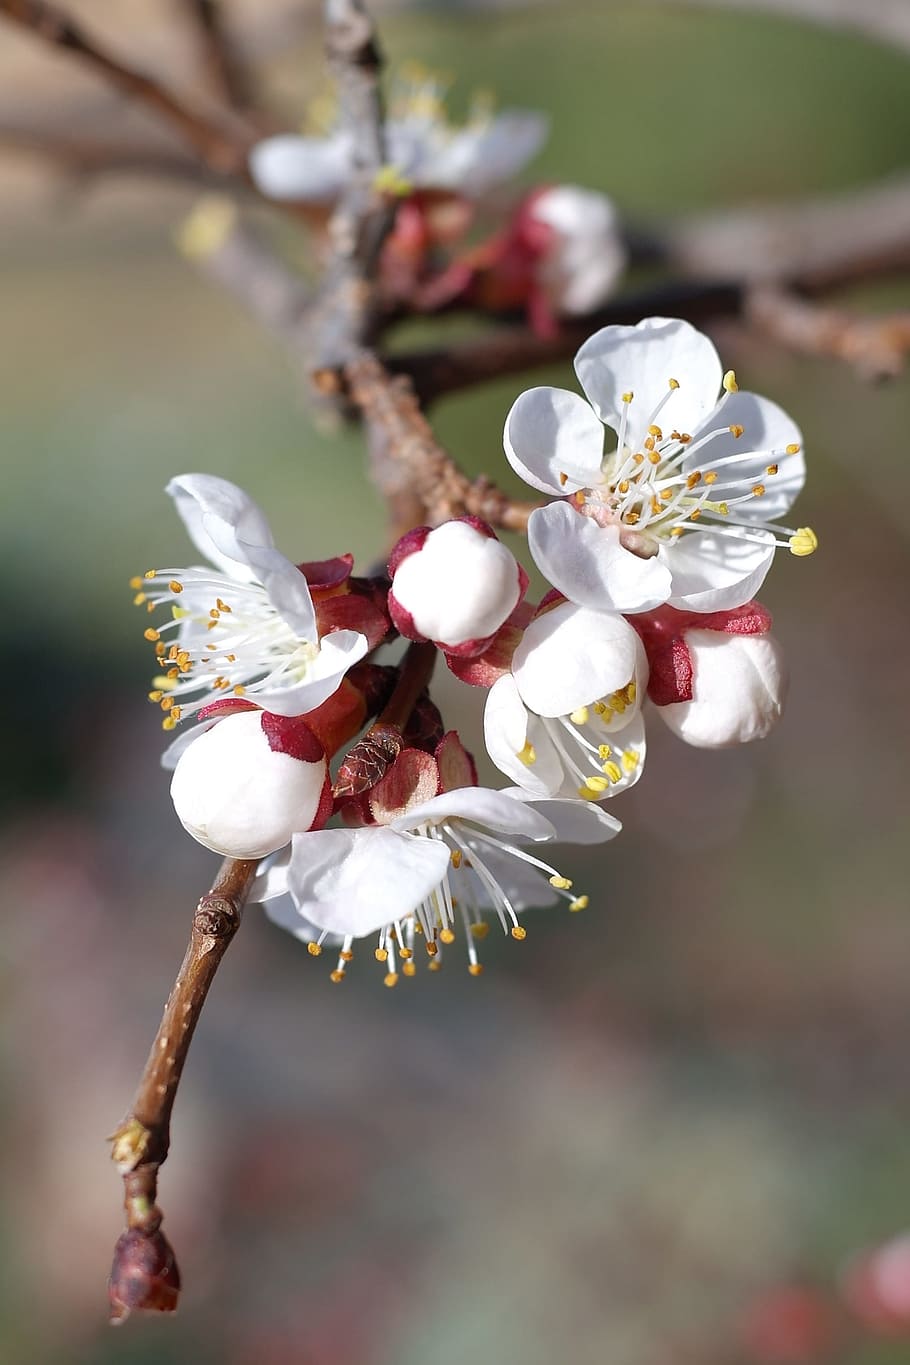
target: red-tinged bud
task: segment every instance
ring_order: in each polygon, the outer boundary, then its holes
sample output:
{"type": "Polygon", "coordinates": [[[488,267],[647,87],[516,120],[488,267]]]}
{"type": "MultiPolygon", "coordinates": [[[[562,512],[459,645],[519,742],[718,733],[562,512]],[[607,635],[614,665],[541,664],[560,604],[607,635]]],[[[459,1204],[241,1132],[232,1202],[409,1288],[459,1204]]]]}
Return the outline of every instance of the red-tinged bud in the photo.
{"type": "Polygon", "coordinates": [[[387,824],[412,808],[431,799],[439,793],[439,769],[435,759],[430,755],[417,749],[404,749],[383,777],[371,791],[369,801],[371,814],[378,823],[387,824]]]}
{"type": "Polygon", "coordinates": [[[338,588],[348,580],[352,574],[354,559],[353,554],[348,553],[325,560],[301,562],[297,567],[307,580],[307,584],[314,597],[318,593],[338,588]]]}
{"type": "Polygon", "coordinates": [[[445,792],[478,785],[478,779],[476,765],[472,755],[464,747],[456,731],[452,730],[446,733],[437,747],[435,755],[439,776],[439,792],[445,792]]]}
{"type": "Polygon", "coordinates": [[[375,649],[393,629],[383,593],[373,591],[371,587],[362,588],[361,584],[368,584],[370,580],[355,580],[325,597],[314,597],[318,633],[321,638],[338,630],[351,630],[360,632],[367,640],[369,649],[375,649]]]}
{"type": "Polygon", "coordinates": [[[434,529],[422,527],[409,532],[394,548],[388,564],[392,582],[387,601],[393,624],[408,639],[432,642],[447,653],[468,657],[480,655],[523,598],[529,581],[525,572],[487,524],[472,516],[452,520],[434,529]]]}
{"type": "Polygon", "coordinates": [[[753,1305],[743,1326],[744,1343],[752,1358],[764,1365],[809,1365],[829,1359],[831,1352],[839,1346],[843,1331],[843,1320],[836,1307],[820,1291],[809,1286],[793,1285],[778,1288],[768,1292],[753,1305]]]}
{"type": "Polygon", "coordinates": [[[116,1244],[109,1284],[109,1297],[112,1323],[123,1322],[132,1311],[173,1312],[177,1308],[180,1288],[180,1274],[172,1248],[160,1230],[148,1231],[134,1227],[123,1233],[116,1244]]]}
{"type": "Polygon", "coordinates": [[[369,714],[364,694],[351,680],[349,674],[329,699],[305,717],[306,725],[318,739],[327,755],[333,755],[358,734],[363,727],[369,714]]]}
{"type": "Polygon", "coordinates": [[[847,1269],[843,1277],[843,1296],[848,1306],[868,1330],[885,1336],[910,1337],[910,1235],[904,1234],[874,1249],[860,1254],[847,1269]]]}

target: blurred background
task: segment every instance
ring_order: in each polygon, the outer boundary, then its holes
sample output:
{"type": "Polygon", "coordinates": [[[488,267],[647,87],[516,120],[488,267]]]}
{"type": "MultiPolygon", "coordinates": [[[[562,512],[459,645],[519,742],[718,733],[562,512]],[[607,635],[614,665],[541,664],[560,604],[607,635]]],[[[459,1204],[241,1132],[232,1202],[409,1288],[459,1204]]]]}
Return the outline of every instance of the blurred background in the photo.
{"type": "MultiPolygon", "coordinates": [[[[4,624],[2,801],[0,1359],[13,1365],[458,1365],[466,1359],[527,1365],[707,1365],[824,1359],[878,1365],[910,1359],[900,1332],[848,1335],[833,1354],[817,1354],[830,1324],[811,1286],[830,1294],[858,1253],[910,1228],[907,858],[907,576],[910,569],[910,382],[870,388],[834,362],[796,358],[723,327],[714,336],[743,386],[773,395],[804,427],[811,474],[798,517],[818,529],[822,549],[812,560],[781,559],[763,594],[793,664],[790,707],[775,736],[755,748],[714,754],[687,749],[655,723],[645,778],[613,807],[627,829],[595,859],[573,861],[592,903],[588,913],[540,912],[522,945],[490,943],[485,977],[475,981],[454,964],[388,991],[364,953],[342,985],[254,908],[219,972],[184,1076],[160,1195],[186,1286],[178,1317],[106,1327],[105,1284],[122,1193],[103,1141],[126,1109],[183,950],[191,908],[216,864],[177,829],[158,759],[162,732],[145,696],[151,659],[127,580],[151,564],[188,562],[187,544],[162,488],[174,473],[207,469],[242,483],[269,513],[278,544],[295,560],[354,550],[363,566],[383,550],[383,512],[364,480],[360,434],[316,428],[283,350],[173,250],[172,234],[195,195],[156,181],[73,180],[11,151],[0,154],[0,589],[4,624]]],[[[382,35],[391,62],[414,58],[452,73],[456,110],[477,86],[493,89],[500,104],[545,108],[553,134],[526,179],[566,179],[608,191],[625,211],[645,217],[841,190],[905,168],[910,138],[910,57],[853,33],[745,11],[562,1],[550,4],[386,7],[382,35]]],[[[0,27],[0,111],[115,128],[132,113],[87,74],[0,27]]],[[[297,122],[325,88],[313,7],[246,2],[228,11],[258,54],[281,113],[297,122]]],[[[192,72],[178,5],[94,0],[77,8],[125,54],[181,83],[192,72]]],[[[510,485],[498,434],[520,377],[437,404],[437,433],[466,467],[510,485]]],[[[481,696],[440,678],[445,717],[478,743],[481,696]]],[[[879,285],[849,298],[867,308],[908,306],[910,289],[879,285]]],[[[568,364],[530,382],[573,383],[568,364]]]]}

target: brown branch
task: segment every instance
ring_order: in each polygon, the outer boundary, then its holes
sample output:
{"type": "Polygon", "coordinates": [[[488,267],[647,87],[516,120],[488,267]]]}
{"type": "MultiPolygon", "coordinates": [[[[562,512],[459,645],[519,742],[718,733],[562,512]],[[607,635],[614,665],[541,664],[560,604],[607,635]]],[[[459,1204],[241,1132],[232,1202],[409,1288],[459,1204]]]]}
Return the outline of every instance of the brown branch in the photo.
{"type": "Polygon", "coordinates": [[[43,157],[64,173],[81,179],[112,173],[124,173],[128,175],[153,176],[199,183],[205,178],[205,172],[196,159],[150,141],[118,141],[49,128],[30,128],[0,124],[0,149],[43,157]]]}
{"type": "Polygon", "coordinates": [[[767,286],[751,290],[746,299],[746,317],[755,328],[766,336],[799,353],[837,358],[854,366],[864,378],[874,379],[893,377],[900,372],[910,348],[910,311],[874,317],[865,317],[840,309],[824,307],[785,290],[767,286]]]}
{"type": "Polygon", "coordinates": [[[195,27],[202,65],[209,86],[216,98],[228,107],[245,112],[253,109],[256,103],[250,76],[226,28],[222,6],[218,0],[182,0],[195,27]]]}
{"type": "Polygon", "coordinates": [[[320,365],[338,367],[374,335],[379,313],[374,283],[381,247],[394,219],[395,201],[376,190],[376,178],[385,161],[384,117],[380,82],[381,60],[374,28],[362,0],[326,0],[326,52],[338,86],[339,128],[350,135],[355,152],[351,178],[331,218],[328,229],[331,254],[312,321],[320,365]]]}
{"type": "Polygon", "coordinates": [[[119,1320],[136,1308],[170,1309],[176,1306],[179,1277],[171,1250],[160,1232],[162,1215],[156,1201],[158,1171],[169,1151],[171,1114],[193,1033],[217,969],[241,921],[243,908],[256,872],[257,860],[224,860],[210,891],[199,900],[194,913],[189,944],[168,1000],[131,1109],[112,1138],[112,1157],[124,1177],[127,1230],[117,1244],[111,1278],[112,1319],[119,1320]]]}
{"type": "Polygon", "coordinates": [[[85,62],[121,93],[141,104],[169,124],[211,169],[222,174],[238,175],[247,179],[246,160],[251,138],[245,130],[216,121],[187,104],[153,78],[125,64],[94,41],[77,22],[64,11],[42,0],[0,0],[0,14],[30,31],[45,43],[73,54],[85,62]]]}
{"type": "MultiPolygon", "coordinates": [[[[523,531],[536,504],[513,500],[482,476],[472,481],[462,472],[434,436],[409,379],[403,375],[394,376],[375,355],[363,351],[345,366],[344,376],[350,398],[362,414],[370,438],[373,476],[381,492],[388,497],[394,509],[402,484],[408,487],[421,506],[425,517],[432,525],[463,514],[477,515],[495,527],[523,531]]],[[[412,517],[402,529],[407,530],[416,523],[412,517]]]]}

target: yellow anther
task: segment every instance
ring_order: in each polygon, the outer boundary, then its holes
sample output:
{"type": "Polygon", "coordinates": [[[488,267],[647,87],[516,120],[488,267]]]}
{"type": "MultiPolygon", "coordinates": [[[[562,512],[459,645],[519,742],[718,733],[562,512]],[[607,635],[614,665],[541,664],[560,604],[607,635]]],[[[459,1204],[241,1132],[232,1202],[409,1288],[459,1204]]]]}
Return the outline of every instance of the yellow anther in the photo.
{"type": "Polygon", "coordinates": [[[676,526],[670,530],[670,535],[674,537],[678,537],[683,536],[685,532],[684,528],[680,526],[676,526]]]}
{"type": "Polygon", "coordinates": [[[720,515],[727,516],[729,513],[729,508],[727,502],[722,502],[715,505],[717,511],[720,515]]]}
{"type": "Polygon", "coordinates": [[[662,440],[663,435],[662,430],[659,426],[653,424],[648,427],[649,435],[657,440],[662,440]]]}
{"type": "Polygon", "coordinates": [[[570,719],[572,723],[579,726],[583,726],[587,724],[590,717],[589,708],[583,705],[575,709],[570,715],[570,719]]]}
{"type": "Polygon", "coordinates": [[[217,621],[219,618],[221,613],[217,608],[213,608],[209,611],[209,615],[213,621],[217,621]]]}
{"type": "Polygon", "coordinates": [[[625,687],[625,693],[627,701],[631,704],[635,702],[637,695],[637,685],[633,680],[625,687]]]}
{"type": "Polygon", "coordinates": [[[148,698],[150,702],[157,703],[161,701],[163,695],[162,691],[158,689],[148,692],[148,698]]]}
{"type": "Polygon", "coordinates": [[[155,578],[158,570],[152,569],[145,571],[143,576],[146,580],[150,580],[155,578]]]}
{"type": "Polygon", "coordinates": [[[594,802],[598,801],[601,797],[598,793],[590,791],[587,787],[582,786],[577,789],[577,796],[584,800],[594,802]]]}
{"type": "Polygon", "coordinates": [[[673,489],[667,488],[661,491],[659,496],[662,501],[666,502],[671,500],[673,496],[673,489]]]}
{"type": "Polygon", "coordinates": [[[221,612],[230,614],[232,612],[232,608],[219,597],[216,600],[216,606],[221,612]]]}
{"type": "Polygon", "coordinates": [[[618,691],[611,695],[611,699],[612,708],[615,712],[621,715],[625,712],[627,705],[624,692],[618,691]]]}
{"type": "Polygon", "coordinates": [[[150,642],[157,642],[160,638],[160,632],[150,626],[144,632],[144,638],[150,642]]]}
{"type": "Polygon", "coordinates": [[[568,909],[572,912],[577,912],[588,908],[589,902],[589,898],[586,894],[576,898],[569,903],[568,909]]]}
{"type": "Polygon", "coordinates": [[[625,515],[625,520],[627,525],[634,525],[640,520],[640,514],[636,511],[631,511],[625,515]]]}
{"type": "Polygon", "coordinates": [[[549,879],[550,885],[557,889],[568,890],[573,886],[571,880],[557,874],[553,874],[549,879]]]}
{"type": "Polygon", "coordinates": [[[379,192],[390,196],[405,198],[413,191],[413,183],[405,177],[392,165],[385,165],[376,173],[373,183],[375,189],[379,192]]]}
{"type": "Polygon", "coordinates": [[[649,435],[649,437],[645,440],[644,445],[645,450],[653,452],[655,447],[655,442],[653,437],[649,435]]]}
{"type": "Polygon", "coordinates": [[[182,584],[176,580],[169,581],[169,588],[172,593],[179,594],[184,590],[182,584]]]}
{"type": "Polygon", "coordinates": [[[799,453],[801,448],[798,443],[791,443],[786,446],[785,450],[787,454],[794,454],[799,453]]]}
{"type": "Polygon", "coordinates": [[[564,487],[568,481],[568,475],[563,472],[559,472],[559,479],[560,485],[564,487]]]}
{"type": "Polygon", "coordinates": [[[163,642],[156,643],[155,650],[156,655],[160,658],[164,655],[165,651],[165,646],[163,642]]]}
{"type": "Polygon", "coordinates": [[[430,957],[435,957],[438,952],[438,944],[433,940],[428,940],[425,945],[427,953],[430,957]]]}
{"type": "Polygon", "coordinates": [[[691,435],[688,433],[681,433],[678,438],[679,442],[684,445],[690,443],[692,439],[691,435]]]}
{"type": "MultiPolygon", "coordinates": [[[[388,958],[388,951],[384,948],[376,948],[374,951],[374,957],[377,962],[384,963],[388,958]]],[[[310,945],[311,949],[314,945],[310,945]]]]}
{"type": "Polygon", "coordinates": [[[627,391],[622,393],[621,397],[623,404],[629,404],[633,399],[634,395],[633,391],[627,391]]]}
{"type": "Polygon", "coordinates": [[[142,588],[144,579],[140,576],[133,576],[129,581],[129,587],[134,590],[142,588]]]}
{"type": "Polygon", "coordinates": [[[469,963],[468,970],[469,974],[476,978],[483,974],[483,964],[479,963],[469,963]]]}
{"type": "Polygon", "coordinates": [[[173,667],[168,670],[166,676],[167,682],[172,683],[179,678],[180,671],[178,667],[173,667]]]}
{"type": "Polygon", "coordinates": [[[607,709],[606,704],[602,701],[598,701],[593,704],[593,709],[598,716],[603,716],[607,709]]]}
{"type": "Polygon", "coordinates": [[[622,755],[622,768],[628,774],[634,772],[638,765],[639,760],[637,754],[631,750],[626,750],[622,755]]]}
{"type": "Polygon", "coordinates": [[[234,686],[233,690],[234,696],[241,697],[245,696],[246,690],[243,685],[238,684],[234,686]]]}
{"type": "Polygon", "coordinates": [[[176,605],[172,605],[171,612],[172,620],[179,621],[189,616],[189,612],[184,608],[177,607],[176,605]]]}
{"type": "Polygon", "coordinates": [[[450,857],[450,861],[453,868],[457,869],[461,867],[463,859],[463,856],[460,850],[455,849],[451,851],[450,857]]]}
{"type": "Polygon", "coordinates": [[[792,553],[799,557],[805,557],[814,553],[818,546],[818,540],[815,532],[809,527],[802,527],[790,538],[789,547],[792,553]]]}
{"type": "Polygon", "coordinates": [[[648,461],[654,466],[661,464],[661,457],[658,451],[651,450],[648,456],[648,461]]]}
{"type": "Polygon", "coordinates": [[[716,471],[710,471],[704,474],[704,481],[706,485],[712,485],[717,481],[718,475],[716,471]]]}
{"type": "Polygon", "coordinates": [[[698,520],[701,516],[701,509],[697,507],[691,511],[689,515],[689,520],[698,520]]]}
{"type": "Polygon", "coordinates": [[[417,969],[416,964],[412,961],[407,961],[403,963],[402,970],[405,975],[409,977],[412,977],[416,975],[417,969]]]}
{"type": "Polygon", "coordinates": [[[585,781],[585,786],[591,791],[599,794],[606,790],[608,784],[605,778],[601,776],[588,776],[585,781]]]}
{"type": "Polygon", "coordinates": [[[618,491],[624,495],[629,492],[630,484],[629,480],[622,480],[618,486],[618,491]]]}
{"type": "Polygon", "coordinates": [[[397,985],[398,979],[398,974],[394,972],[388,972],[384,978],[384,985],[388,988],[392,988],[397,985]]]}
{"type": "Polygon", "coordinates": [[[598,754],[602,762],[605,761],[611,757],[612,753],[612,747],[608,744],[601,744],[598,749],[598,754]]]}
{"type": "Polygon", "coordinates": [[[340,951],[339,957],[343,962],[347,963],[353,960],[354,955],[352,951],[348,950],[340,951]]]}
{"type": "Polygon", "coordinates": [[[668,382],[670,390],[674,390],[679,389],[680,386],[679,381],[674,378],[670,378],[668,382]]]}
{"type": "Polygon", "coordinates": [[[340,969],[335,969],[330,974],[330,979],[333,983],[338,984],[344,980],[345,972],[340,969]]]}
{"type": "Polygon", "coordinates": [[[585,494],[579,490],[575,495],[575,499],[576,505],[580,506],[584,506],[587,500],[585,494]]]}
{"type": "Polygon", "coordinates": [[[693,489],[702,480],[702,475],[700,471],[695,471],[688,475],[686,482],[688,489],[693,489]]]}
{"type": "Polygon", "coordinates": [[[511,930],[511,937],[518,941],[523,941],[527,935],[526,929],[520,925],[514,925],[511,930]]]}
{"type": "Polygon", "coordinates": [[[753,486],[751,491],[753,496],[760,497],[764,495],[766,491],[764,484],[758,483],[753,486]]]}
{"type": "Polygon", "coordinates": [[[765,472],[769,475],[777,475],[779,467],[776,463],[768,466],[765,472]]]}
{"type": "Polygon", "coordinates": [[[410,960],[413,956],[413,950],[401,944],[400,949],[400,954],[403,960],[410,960]]]}
{"type": "Polygon", "coordinates": [[[176,728],[177,721],[173,716],[169,715],[162,720],[162,729],[166,731],[170,731],[176,728]]]}
{"type": "Polygon", "coordinates": [[[179,721],[182,715],[182,709],[178,706],[174,706],[170,713],[172,717],[175,721],[179,721]]]}
{"type": "Polygon", "coordinates": [[[133,605],[141,605],[147,601],[147,595],[141,591],[136,593],[133,599],[133,605]]]}
{"type": "Polygon", "coordinates": [[[225,657],[227,661],[232,662],[236,661],[236,654],[226,654],[225,657]]]}
{"type": "Polygon", "coordinates": [[[615,761],[609,761],[603,765],[603,772],[611,782],[615,784],[619,782],[623,776],[620,768],[615,761]]]}
{"type": "Polygon", "coordinates": [[[489,925],[483,921],[479,921],[470,925],[470,931],[472,936],[475,940],[482,941],[486,938],[489,932],[489,925]]]}
{"type": "Polygon", "coordinates": [[[527,741],[517,755],[520,761],[526,766],[532,766],[536,761],[536,752],[533,745],[527,741]]]}
{"type": "Polygon", "coordinates": [[[639,466],[644,463],[644,454],[638,452],[633,455],[633,463],[639,466]]]}
{"type": "Polygon", "coordinates": [[[739,439],[744,433],[744,426],[737,424],[729,426],[729,430],[735,439],[739,439]]]}
{"type": "Polygon", "coordinates": [[[446,927],[440,931],[439,936],[441,942],[446,945],[451,945],[455,940],[455,934],[451,928],[446,927]]]}
{"type": "Polygon", "coordinates": [[[739,388],[734,370],[730,369],[723,375],[723,387],[726,392],[731,393],[737,392],[739,388]]]}
{"type": "Polygon", "coordinates": [[[660,502],[657,497],[652,497],[650,501],[650,507],[652,515],[658,515],[662,510],[660,502]]]}

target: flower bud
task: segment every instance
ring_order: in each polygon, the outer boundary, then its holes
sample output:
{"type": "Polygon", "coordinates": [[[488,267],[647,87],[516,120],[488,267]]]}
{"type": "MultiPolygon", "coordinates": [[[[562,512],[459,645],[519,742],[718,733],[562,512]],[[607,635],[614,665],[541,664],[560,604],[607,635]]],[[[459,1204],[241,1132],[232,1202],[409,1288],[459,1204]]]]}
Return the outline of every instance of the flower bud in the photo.
{"type": "Polygon", "coordinates": [[[716,630],[687,629],[682,634],[691,662],[692,699],[658,707],[657,712],[680,738],[697,747],[714,748],[727,747],[765,737],[779,718],[785,697],[787,680],[781,648],[769,634],[755,635],[726,634],[716,630]]]}
{"type": "Polygon", "coordinates": [[[393,550],[388,567],[392,582],[388,600],[391,617],[399,633],[412,640],[431,640],[446,652],[468,657],[481,653],[524,596],[528,576],[488,525],[473,516],[450,521],[435,529],[421,526],[402,538],[393,550]]]}
{"type": "Polygon", "coordinates": [[[294,834],[322,826],[333,809],[323,746],[301,718],[279,716],[256,710],[229,715],[193,741],[180,757],[174,772],[170,791],[178,818],[192,837],[211,850],[235,858],[249,859],[262,857],[286,845],[294,834]]]}
{"type": "Polygon", "coordinates": [[[574,185],[557,185],[534,196],[527,211],[533,222],[549,230],[548,239],[542,248],[535,269],[536,281],[555,315],[583,315],[597,308],[610,296],[624,268],[626,257],[613,204],[604,194],[574,185]]]}
{"type": "Polygon", "coordinates": [[[180,1276],[172,1248],[160,1230],[148,1231],[134,1227],[123,1233],[116,1244],[109,1284],[109,1297],[112,1322],[119,1323],[134,1310],[173,1312],[177,1307],[180,1288],[180,1276]]]}

